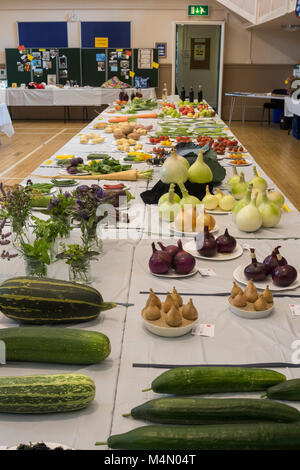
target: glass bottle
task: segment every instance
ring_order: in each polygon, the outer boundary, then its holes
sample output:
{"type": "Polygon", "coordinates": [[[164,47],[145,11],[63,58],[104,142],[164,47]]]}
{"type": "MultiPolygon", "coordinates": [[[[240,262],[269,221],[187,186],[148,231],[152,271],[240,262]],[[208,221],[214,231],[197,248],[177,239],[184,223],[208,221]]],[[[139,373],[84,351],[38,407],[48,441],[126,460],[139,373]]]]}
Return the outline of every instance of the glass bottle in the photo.
{"type": "Polygon", "coordinates": [[[168,94],[167,85],[168,84],[164,83],[164,86],[162,90],[162,100],[165,101],[167,100],[168,94]]]}
{"type": "Polygon", "coordinates": [[[183,85],[181,89],[180,98],[182,101],[185,101],[185,94],[186,96],[184,85],[183,85]]]}
{"type": "Polygon", "coordinates": [[[198,102],[201,103],[199,102],[203,101],[203,96],[202,85],[199,85],[198,88],[198,102]]]}
{"type": "Polygon", "coordinates": [[[194,91],[192,86],[190,89],[189,95],[189,99],[190,103],[193,103],[194,101],[194,91]]]}

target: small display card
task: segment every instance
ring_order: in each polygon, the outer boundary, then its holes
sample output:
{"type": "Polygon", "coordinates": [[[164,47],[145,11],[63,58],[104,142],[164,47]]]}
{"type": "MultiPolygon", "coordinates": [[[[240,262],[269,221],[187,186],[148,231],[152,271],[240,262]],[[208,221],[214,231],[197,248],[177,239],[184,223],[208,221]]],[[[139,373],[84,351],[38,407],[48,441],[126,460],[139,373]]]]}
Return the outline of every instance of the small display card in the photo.
{"type": "Polygon", "coordinates": [[[200,336],[213,337],[214,335],[214,325],[210,324],[196,324],[193,328],[191,332],[192,335],[200,336]]]}

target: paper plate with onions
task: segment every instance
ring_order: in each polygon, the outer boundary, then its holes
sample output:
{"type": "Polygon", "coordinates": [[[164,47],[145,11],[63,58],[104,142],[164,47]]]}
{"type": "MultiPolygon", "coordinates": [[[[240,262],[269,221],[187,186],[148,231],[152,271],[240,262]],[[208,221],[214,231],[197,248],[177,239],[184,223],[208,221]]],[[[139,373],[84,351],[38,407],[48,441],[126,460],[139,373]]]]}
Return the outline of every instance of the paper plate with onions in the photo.
{"type": "Polygon", "coordinates": [[[227,228],[226,228],[224,233],[215,238],[213,234],[209,232],[208,228],[206,225],[203,232],[198,233],[192,241],[185,245],[185,249],[196,257],[198,258],[211,259],[218,261],[222,261],[234,259],[242,255],[243,253],[243,248],[237,243],[235,238],[230,235],[227,228]]]}
{"type": "MultiPolygon", "coordinates": [[[[281,286],[275,285],[271,278],[269,277],[262,281],[255,281],[255,282],[257,289],[259,289],[264,290],[267,286],[268,285],[271,291],[279,291],[292,290],[298,288],[300,285],[300,278],[299,273],[296,278],[290,285],[286,286],[281,286]]],[[[234,270],[233,275],[234,279],[238,282],[246,286],[249,281],[249,278],[247,278],[244,272],[244,270],[246,266],[244,265],[240,265],[234,270]]]]}
{"type": "Polygon", "coordinates": [[[265,289],[268,284],[271,290],[276,291],[295,289],[300,286],[300,277],[295,267],[291,266],[285,258],[281,254],[279,251],[280,246],[276,246],[271,254],[270,254],[261,261],[257,259],[254,247],[250,249],[250,254],[251,256],[250,263],[245,266],[240,265],[235,270],[233,274],[236,281],[246,285],[251,280],[255,282],[258,289],[265,289]]]}
{"type": "Polygon", "coordinates": [[[235,259],[239,257],[243,254],[243,249],[238,243],[232,252],[226,253],[221,253],[217,252],[212,256],[206,256],[202,255],[197,251],[196,244],[194,240],[190,241],[184,245],[184,249],[193,255],[194,257],[202,259],[210,259],[214,261],[223,261],[235,259]]]}
{"type": "Polygon", "coordinates": [[[161,277],[174,278],[186,277],[191,276],[197,273],[196,261],[194,256],[183,249],[181,240],[179,240],[176,245],[169,245],[165,246],[162,242],[158,242],[160,249],[157,248],[154,242],[152,244],[152,254],[149,260],[148,265],[151,274],[161,277]]]}

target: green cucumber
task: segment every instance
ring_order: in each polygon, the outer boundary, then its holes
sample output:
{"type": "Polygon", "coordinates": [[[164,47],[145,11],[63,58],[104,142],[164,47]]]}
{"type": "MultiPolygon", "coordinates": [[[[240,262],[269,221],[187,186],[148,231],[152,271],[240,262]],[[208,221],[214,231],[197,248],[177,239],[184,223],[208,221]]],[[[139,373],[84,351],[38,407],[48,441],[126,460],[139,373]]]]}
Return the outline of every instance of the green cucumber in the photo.
{"type": "Polygon", "coordinates": [[[248,424],[231,424],[199,426],[189,426],[185,425],[181,426],[152,425],[140,427],[126,433],[110,436],[106,442],[98,442],[94,445],[108,445],[111,449],[130,450],[287,450],[300,450],[300,424],[296,423],[252,423],[248,424]]]}
{"type": "Polygon", "coordinates": [[[132,416],[133,418],[163,424],[199,424],[203,425],[207,424],[240,423],[257,421],[290,422],[300,421],[300,411],[293,407],[271,400],[266,400],[247,398],[232,398],[228,399],[224,398],[220,399],[216,398],[192,398],[188,397],[182,398],[171,398],[162,398],[154,399],[132,409],[130,414],[126,414],[122,416],[132,416]]]}
{"type": "Polygon", "coordinates": [[[152,382],[152,388],[143,390],[144,391],[152,390],[157,393],[162,393],[178,395],[187,395],[213,393],[253,391],[265,390],[269,387],[285,381],[286,377],[282,374],[273,370],[253,368],[231,367],[200,367],[179,367],[165,371],[152,382]]]}
{"type": "Polygon", "coordinates": [[[272,386],[273,387],[268,388],[266,394],[262,397],[267,396],[268,398],[272,398],[282,400],[300,401],[300,379],[292,379],[284,382],[280,384],[272,386]]]}
{"type": "Polygon", "coordinates": [[[89,405],[93,400],[95,396],[95,385],[92,379],[85,375],[75,373],[75,374],[32,375],[4,377],[0,377],[0,412],[9,413],[36,414],[41,413],[68,412],[82,409],[89,405]]]}
{"type": "Polygon", "coordinates": [[[111,349],[109,340],[107,336],[99,332],[67,328],[30,326],[31,327],[17,327],[0,329],[0,341],[5,342],[6,361],[24,361],[48,363],[75,364],[94,364],[103,361],[110,353],[111,349]]]}

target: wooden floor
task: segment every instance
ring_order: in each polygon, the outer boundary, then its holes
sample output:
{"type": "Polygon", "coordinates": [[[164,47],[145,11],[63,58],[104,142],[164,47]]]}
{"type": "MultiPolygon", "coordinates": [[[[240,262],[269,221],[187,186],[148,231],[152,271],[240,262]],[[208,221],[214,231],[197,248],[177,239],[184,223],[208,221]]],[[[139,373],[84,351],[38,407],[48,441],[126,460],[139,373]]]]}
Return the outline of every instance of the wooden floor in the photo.
{"type": "MultiPolygon", "coordinates": [[[[49,158],[85,126],[86,122],[75,121],[66,123],[62,121],[48,121],[17,121],[13,122],[15,134],[11,139],[1,134],[2,144],[0,148],[0,180],[11,184],[26,178],[40,163],[49,158]]],[[[266,123],[262,128],[258,122],[246,122],[244,126],[239,122],[232,122],[232,131],[253,156],[258,164],[295,206],[300,211],[300,142],[283,130],[280,130],[278,125],[273,124],[269,127],[266,123]]]]}

